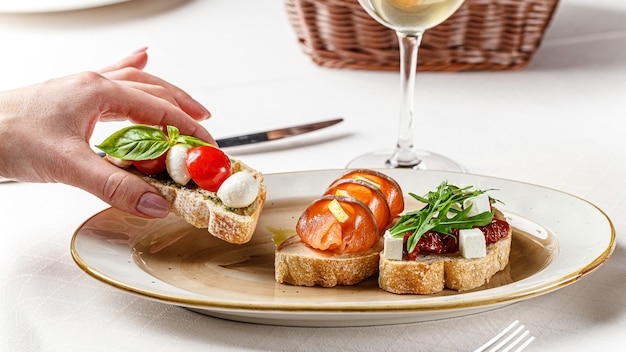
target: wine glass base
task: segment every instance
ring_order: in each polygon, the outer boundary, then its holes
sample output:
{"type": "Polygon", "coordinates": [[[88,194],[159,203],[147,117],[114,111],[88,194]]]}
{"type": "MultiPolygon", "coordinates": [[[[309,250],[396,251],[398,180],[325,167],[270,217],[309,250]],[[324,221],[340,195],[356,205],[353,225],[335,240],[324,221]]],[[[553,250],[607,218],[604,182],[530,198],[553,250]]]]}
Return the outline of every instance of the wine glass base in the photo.
{"type": "Polygon", "coordinates": [[[394,151],[392,150],[382,150],[365,154],[358,157],[349,162],[347,166],[349,168],[403,168],[421,170],[429,170],[452,171],[465,172],[467,171],[463,166],[448,158],[442,155],[433,153],[425,150],[415,150],[420,161],[414,165],[401,165],[395,166],[390,163],[390,158],[394,151]]]}

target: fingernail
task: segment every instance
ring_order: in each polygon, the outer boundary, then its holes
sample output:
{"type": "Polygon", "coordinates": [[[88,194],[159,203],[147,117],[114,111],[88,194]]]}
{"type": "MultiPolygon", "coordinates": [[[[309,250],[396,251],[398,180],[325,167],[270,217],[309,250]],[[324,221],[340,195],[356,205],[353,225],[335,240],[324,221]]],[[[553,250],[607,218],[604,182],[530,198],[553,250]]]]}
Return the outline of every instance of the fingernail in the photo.
{"type": "Polygon", "coordinates": [[[136,207],[137,211],[138,211],[149,217],[162,218],[168,215],[170,206],[169,202],[161,196],[150,192],[148,192],[143,194],[140,198],[138,203],[136,207]]]}
{"type": "Polygon", "coordinates": [[[131,54],[134,54],[142,53],[146,51],[147,51],[148,47],[143,47],[141,48],[140,48],[136,50],[131,54]]]}
{"type": "Polygon", "coordinates": [[[203,120],[209,119],[211,116],[211,115],[210,111],[206,108],[200,103],[196,100],[194,98],[194,100],[201,109],[203,113],[204,116],[201,116],[200,119],[203,120]]]}

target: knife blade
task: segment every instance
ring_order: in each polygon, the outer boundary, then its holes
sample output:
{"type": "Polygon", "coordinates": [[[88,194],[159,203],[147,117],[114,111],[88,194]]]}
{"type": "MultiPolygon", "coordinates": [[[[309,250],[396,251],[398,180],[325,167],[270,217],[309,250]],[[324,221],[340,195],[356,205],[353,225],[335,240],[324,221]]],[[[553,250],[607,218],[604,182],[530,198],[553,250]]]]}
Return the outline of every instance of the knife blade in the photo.
{"type": "Polygon", "coordinates": [[[236,136],[217,139],[216,142],[220,148],[227,147],[237,146],[270,141],[289,137],[307,133],[331,126],[343,121],[343,118],[337,118],[335,119],[312,123],[265,131],[236,136]]]}

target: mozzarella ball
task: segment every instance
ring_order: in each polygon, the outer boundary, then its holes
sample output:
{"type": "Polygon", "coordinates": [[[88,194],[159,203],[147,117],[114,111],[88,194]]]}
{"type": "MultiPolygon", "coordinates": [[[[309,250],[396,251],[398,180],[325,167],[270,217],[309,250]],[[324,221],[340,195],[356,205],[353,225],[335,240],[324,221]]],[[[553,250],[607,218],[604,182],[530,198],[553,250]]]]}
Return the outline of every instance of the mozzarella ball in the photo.
{"type": "Polygon", "coordinates": [[[233,174],[225,180],[217,191],[217,195],[221,200],[225,206],[233,208],[241,208],[246,207],[253,203],[256,198],[257,198],[259,190],[259,185],[256,179],[249,172],[241,171],[233,174]]]}
{"type": "Polygon", "coordinates": [[[166,168],[168,173],[173,180],[177,183],[181,185],[186,185],[190,181],[191,177],[188,171],[186,166],[185,159],[187,152],[191,147],[189,145],[181,144],[176,144],[170,148],[166,157],[166,168]]]}

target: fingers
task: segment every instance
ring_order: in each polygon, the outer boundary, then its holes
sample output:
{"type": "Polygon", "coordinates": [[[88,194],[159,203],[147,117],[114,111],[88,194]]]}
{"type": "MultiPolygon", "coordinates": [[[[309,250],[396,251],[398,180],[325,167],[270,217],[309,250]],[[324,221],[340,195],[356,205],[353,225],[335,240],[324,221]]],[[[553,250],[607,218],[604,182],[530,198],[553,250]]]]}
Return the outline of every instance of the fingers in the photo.
{"type": "Polygon", "coordinates": [[[118,80],[114,82],[120,84],[121,84],[134,89],[140,90],[149,94],[167,101],[173,105],[180,108],[177,101],[172,96],[167,89],[161,86],[148,84],[132,81],[122,81],[118,80]]]}
{"type": "Polygon", "coordinates": [[[147,48],[141,48],[130,55],[124,58],[113,64],[103,68],[97,71],[97,72],[102,74],[125,68],[133,68],[141,70],[146,66],[148,58],[147,52],[147,48]]]}
{"type": "Polygon", "coordinates": [[[111,81],[105,80],[99,90],[93,92],[99,99],[102,105],[99,110],[103,112],[102,118],[112,120],[130,119],[134,123],[165,126],[168,125],[176,126],[182,134],[197,137],[209,143],[215,144],[216,142],[211,135],[199,122],[192,118],[183,110],[165,99],[162,99],[143,90],[116,83],[111,81]]]}
{"type": "Polygon", "coordinates": [[[188,114],[196,120],[203,120],[208,119],[211,115],[209,111],[184,91],[164,80],[146,73],[142,71],[148,61],[147,48],[142,48],[125,58],[111,65],[97,71],[99,73],[112,80],[127,81],[132,81],[161,87],[168,91],[179,106],[188,114]]]}
{"type": "Polygon", "coordinates": [[[112,80],[130,81],[157,86],[164,88],[173,98],[177,103],[179,107],[193,118],[200,121],[207,119],[211,116],[210,112],[203,106],[191,97],[191,96],[181,89],[162,79],[144,72],[134,67],[128,67],[106,72],[102,75],[112,80]]]}
{"type": "Polygon", "coordinates": [[[91,154],[78,159],[72,167],[73,173],[67,176],[71,178],[68,182],[93,194],[112,206],[121,210],[137,216],[152,218],[161,218],[167,216],[170,206],[169,202],[157,193],[155,189],[138,176],[108,163],[89,150],[91,154]]]}

